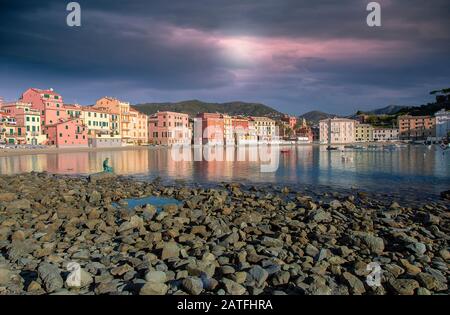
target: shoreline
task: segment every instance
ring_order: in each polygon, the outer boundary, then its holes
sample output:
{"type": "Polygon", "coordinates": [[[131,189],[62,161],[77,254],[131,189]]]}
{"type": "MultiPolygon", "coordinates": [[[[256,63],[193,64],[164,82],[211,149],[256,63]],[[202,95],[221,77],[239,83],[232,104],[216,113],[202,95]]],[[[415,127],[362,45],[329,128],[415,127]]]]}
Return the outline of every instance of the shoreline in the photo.
{"type": "Polygon", "coordinates": [[[448,264],[450,257],[448,250],[450,218],[447,211],[450,202],[429,202],[424,205],[406,205],[394,199],[378,199],[361,192],[351,194],[329,191],[323,193],[263,187],[246,187],[238,183],[223,184],[221,188],[179,187],[162,185],[157,181],[141,182],[119,176],[107,175],[76,177],[43,173],[31,173],[15,176],[0,176],[0,278],[0,294],[29,295],[63,294],[76,295],[164,295],[168,294],[261,295],[285,294],[306,295],[415,295],[448,294],[448,264]],[[160,213],[151,203],[130,209],[123,201],[127,199],[139,199],[150,196],[178,199],[182,204],[164,204],[160,213]],[[378,285],[366,282],[369,263],[377,263],[383,272],[378,285]],[[78,263],[81,269],[81,282],[75,283],[68,276],[67,267],[69,263],[78,263]]]}

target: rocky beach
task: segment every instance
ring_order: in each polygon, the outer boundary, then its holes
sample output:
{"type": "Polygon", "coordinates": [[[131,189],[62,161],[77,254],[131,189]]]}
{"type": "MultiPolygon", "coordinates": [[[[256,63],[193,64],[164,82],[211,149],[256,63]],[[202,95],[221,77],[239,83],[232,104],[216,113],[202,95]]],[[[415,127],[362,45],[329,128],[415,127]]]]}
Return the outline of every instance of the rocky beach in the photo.
{"type": "Polygon", "coordinates": [[[109,175],[69,176],[40,173],[30,173],[10,176],[0,176],[0,294],[29,295],[53,294],[176,295],[226,295],[296,294],[303,295],[448,295],[450,220],[448,193],[422,203],[404,203],[394,198],[380,198],[367,192],[303,191],[290,187],[246,186],[236,183],[219,184],[215,187],[198,187],[179,184],[167,185],[159,181],[140,181],[127,177],[109,175]],[[165,204],[161,210],[150,204],[130,208],[124,200],[150,196],[175,198],[181,203],[165,204]],[[80,266],[79,281],[74,281],[71,273],[73,262],[80,266]],[[380,283],[366,281],[376,279],[373,266],[380,266],[380,283]]]}

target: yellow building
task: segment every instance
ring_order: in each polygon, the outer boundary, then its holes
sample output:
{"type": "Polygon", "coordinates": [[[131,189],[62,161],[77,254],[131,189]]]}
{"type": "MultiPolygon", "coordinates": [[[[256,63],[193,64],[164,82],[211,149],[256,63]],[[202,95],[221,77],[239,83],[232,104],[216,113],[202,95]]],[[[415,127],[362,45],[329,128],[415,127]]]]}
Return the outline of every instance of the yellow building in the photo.
{"type": "Polygon", "coordinates": [[[355,141],[358,142],[373,142],[374,138],[373,133],[374,135],[374,129],[372,125],[368,124],[366,124],[356,123],[355,132],[355,141]]]}
{"type": "Polygon", "coordinates": [[[82,108],[80,118],[83,119],[88,130],[88,138],[91,138],[99,134],[102,135],[109,135],[113,134],[113,133],[110,127],[111,126],[110,121],[110,113],[104,112],[94,108],[86,106],[82,108]]]}
{"type": "Polygon", "coordinates": [[[276,122],[273,120],[269,118],[265,117],[251,117],[250,120],[252,123],[254,127],[259,141],[265,141],[278,140],[278,135],[276,131],[276,122]]]}
{"type": "Polygon", "coordinates": [[[138,144],[139,145],[148,143],[148,116],[132,108],[130,110],[131,115],[132,127],[132,134],[131,134],[134,144],[138,144]]]}

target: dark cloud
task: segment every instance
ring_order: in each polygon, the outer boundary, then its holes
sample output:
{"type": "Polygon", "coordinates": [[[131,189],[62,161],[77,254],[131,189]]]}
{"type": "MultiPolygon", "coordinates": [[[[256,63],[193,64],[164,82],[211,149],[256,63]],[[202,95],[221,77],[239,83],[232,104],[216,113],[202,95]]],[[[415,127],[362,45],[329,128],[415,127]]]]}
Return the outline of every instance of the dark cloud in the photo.
{"type": "Polygon", "coordinates": [[[151,0],[122,1],[118,0],[80,0],[82,11],[82,28],[71,28],[65,25],[67,0],[40,1],[2,0],[0,6],[0,94],[9,99],[17,98],[27,86],[53,87],[62,92],[67,100],[91,103],[98,97],[108,94],[126,98],[132,102],[157,101],[172,101],[189,98],[201,98],[211,101],[245,100],[265,102],[281,110],[299,113],[313,109],[347,113],[359,108],[370,108],[395,103],[419,104],[427,100],[429,89],[442,88],[450,82],[450,35],[449,0],[438,0],[428,3],[417,0],[381,0],[383,27],[376,29],[365,26],[367,1],[355,0],[340,1],[262,0],[151,0]],[[234,47],[243,45],[244,52],[234,47]]]}

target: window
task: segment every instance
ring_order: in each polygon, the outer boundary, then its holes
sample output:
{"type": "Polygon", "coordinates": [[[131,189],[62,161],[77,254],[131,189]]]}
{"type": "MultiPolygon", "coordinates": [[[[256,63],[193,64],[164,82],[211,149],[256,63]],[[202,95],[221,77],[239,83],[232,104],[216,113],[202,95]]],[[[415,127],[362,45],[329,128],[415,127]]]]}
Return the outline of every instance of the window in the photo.
{"type": "Polygon", "coordinates": [[[62,133],[59,133],[59,137],[62,137],[63,136],[62,133]]]}
{"type": "Polygon", "coordinates": [[[27,116],[26,119],[27,123],[28,122],[30,121],[30,117],[27,116]]]}
{"type": "Polygon", "coordinates": [[[59,110],[58,112],[57,110],[56,115],[59,116],[60,114],[59,110]]]}

